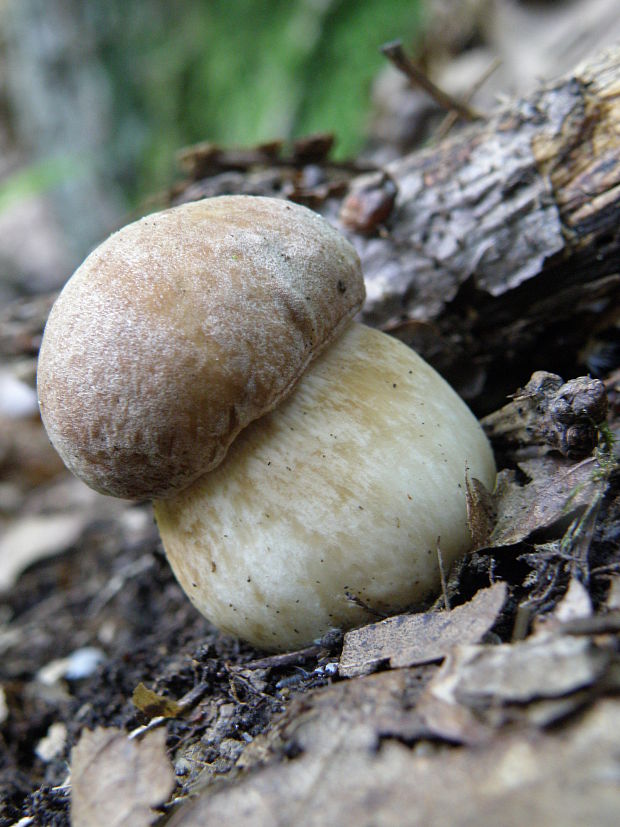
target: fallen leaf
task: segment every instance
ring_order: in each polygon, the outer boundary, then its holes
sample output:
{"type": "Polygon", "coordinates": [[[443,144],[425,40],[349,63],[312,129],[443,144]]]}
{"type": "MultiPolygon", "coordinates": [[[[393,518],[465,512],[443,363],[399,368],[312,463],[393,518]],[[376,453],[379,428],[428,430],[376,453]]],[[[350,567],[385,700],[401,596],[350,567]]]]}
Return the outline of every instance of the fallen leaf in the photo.
{"type": "Polygon", "coordinates": [[[563,624],[584,618],[592,617],[592,603],[588,591],[576,577],[572,577],[567,590],[552,612],[535,616],[532,623],[533,633],[548,635],[552,632],[561,631],[563,624]]]}
{"type": "Polygon", "coordinates": [[[132,703],[145,715],[149,718],[162,717],[175,718],[183,711],[183,707],[175,700],[159,694],[149,689],[141,682],[140,682],[135,689],[132,696],[132,703]]]}
{"type": "Polygon", "coordinates": [[[392,670],[336,683],[300,697],[291,703],[284,714],[267,730],[256,738],[247,746],[237,762],[238,768],[251,769],[281,757],[304,753],[332,753],[343,747],[373,751],[377,749],[382,738],[395,738],[411,741],[432,735],[414,708],[415,702],[438,667],[434,665],[426,665],[412,669],[392,670]]]}
{"type": "Polygon", "coordinates": [[[486,703],[515,702],[523,703],[536,698],[558,697],[591,685],[603,674],[609,663],[609,653],[594,646],[588,638],[561,636],[554,638],[540,636],[511,644],[458,646],[454,649],[433,681],[427,688],[428,692],[444,699],[478,708],[486,703]]]}
{"type": "Polygon", "coordinates": [[[15,584],[20,574],[29,566],[35,562],[66,550],[76,543],[84,528],[86,521],[82,514],[66,514],[27,516],[18,520],[8,527],[0,542],[0,591],[9,589],[15,584]]]}
{"type": "Polygon", "coordinates": [[[609,684],[611,657],[609,651],[595,646],[590,639],[540,634],[525,641],[495,646],[464,646],[455,648],[422,694],[418,706],[420,717],[436,736],[467,744],[475,744],[491,740],[494,729],[514,721],[541,727],[548,726],[585,705],[597,692],[594,684],[609,684]]]}
{"type": "Polygon", "coordinates": [[[575,578],[572,578],[566,593],[553,612],[553,616],[561,623],[578,618],[589,617],[592,615],[592,604],[589,593],[583,584],[575,578]]]}
{"type": "MultiPolygon", "coordinates": [[[[521,827],[525,824],[535,827],[617,827],[620,798],[617,733],[620,729],[620,702],[608,699],[560,733],[541,731],[511,733],[477,749],[431,748],[417,752],[394,741],[384,742],[379,750],[344,740],[325,752],[320,744],[301,755],[262,768],[182,805],[169,823],[169,827],[201,827],[206,824],[233,824],[239,827],[321,827],[327,823],[347,827],[372,824],[393,827],[521,827]]],[[[315,717],[322,731],[329,732],[329,714],[315,717]]]]}
{"type": "Polygon", "coordinates": [[[594,461],[587,460],[577,464],[556,455],[551,455],[520,462],[520,466],[532,481],[520,486],[514,471],[502,471],[498,476],[495,497],[497,512],[497,521],[489,540],[489,546],[493,547],[513,545],[529,538],[536,532],[555,530],[555,536],[562,536],[571,519],[583,511],[605,487],[604,481],[594,473],[598,469],[594,461]]]}
{"type": "Polygon", "coordinates": [[[99,728],[94,731],[85,731],[72,751],[71,770],[72,787],[71,808],[71,827],[148,827],[156,817],[151,808],[166,800],[174,788],[175,776],[165,749],[166,734],[163,730],[151,730],[141,739],[128,740],[127,734],[116,728],[99,728]]]}
{"type": "Polygon", "coordinates": [[[466,472],[466,498],[467,520],[469,531],[472,538],[472,551],[487,547],[496,519],[496,511],[494,499],[492,493],[488,491],[481,481],[476,478],[470,478],[466,472]]]}
{"type": "Polygon", "coordinates": [[[399,615],[349,632],[345,635],[344,644],[339,666],[339,674],[345,678],[371,673],[387,661],[393,669],[441,660],[456,643],[477,643],[494,624],[506,600],[506,584],[497,583],[489,588],[481,590],[467,603],[449,611],[399,615]]]}

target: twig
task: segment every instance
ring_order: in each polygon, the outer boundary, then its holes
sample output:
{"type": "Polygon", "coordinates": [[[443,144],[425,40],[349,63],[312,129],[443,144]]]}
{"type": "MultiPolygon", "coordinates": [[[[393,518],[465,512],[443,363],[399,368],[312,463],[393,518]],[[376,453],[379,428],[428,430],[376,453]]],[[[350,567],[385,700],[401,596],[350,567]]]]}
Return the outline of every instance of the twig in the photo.
{"type": "Polygon", "coordinates": [[[380,619],[384,619],[389,615],[371,607],[358,596],[348,590],[345,590],[345,595],[348,600],[355,605],[364,610],[371,615],[380,619]]]}
{"type": "Polygon", "coordinates": [[[438,536],[436,546],[439,569],[445,609],[449,611],[451,608],[450,600],[448,594],[447,584],[440,545],[440,538],[438,536]]]}
{"type": "Polygon", "coordinates": [[[562,624],[560,628],[561,633],[575,636],[584,635],[594,635],[615,633],[620,632],[620,611],[612,611],[607,614],[588,617],[575,618],[562,624]]]}
{"type": "Polygon", "coordinates": [[[525,639],[529,627],[532,614],[532,608],[530,604],[526,602],[519,605],[517,609],[512,633],[511,642],[516,642],[525,639]]]}
{"type": "Polygon", "coordinates": [[[441,107],[449,111],[455,112],[458,116],[467,121],[482,120],[484,116],[469,106],[438,87],[417,67],[411,61],[405,53],[400,39],[385,44],[379,48],[382,54],[389,59],[396,68],[404,74],[413,83],[425,90],[437,103],[441,107]]]}
{"type": "Polygon", "coordinates": [[[319,643],[300,650],[265,657],[241,664],[237,667],[234,667],[232,671],[253,670],[266,668],[275,668],[292,665],[316,656],[324,649],[319,643]]]}
{"type": "MultiPolygon", "coordinates": [[[[463,100],[465,104],[469,104],[473,97],[486,82],[493,73],[498,69],[501,64],[501,59],[496,57],[473,85],[463,100]]],[[[437,142],[441,141],[447,135],[458,120],[458,114],[451,110],[444,118],[440,124],[433,139],[437,142]]]]}

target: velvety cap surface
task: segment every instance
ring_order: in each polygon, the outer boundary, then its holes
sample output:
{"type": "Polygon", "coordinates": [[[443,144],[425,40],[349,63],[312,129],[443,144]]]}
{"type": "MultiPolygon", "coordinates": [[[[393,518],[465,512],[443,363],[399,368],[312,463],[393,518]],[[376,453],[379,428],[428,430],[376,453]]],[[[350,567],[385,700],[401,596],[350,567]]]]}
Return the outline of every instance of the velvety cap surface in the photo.
{"type": "Polygon", "coordinates": [[[114,234],[90,255],[65,286],[49,317],[40,352],[37,382],[41,414],[50,439],[69,468],[93,488],[112,495],[131,498],[163,497],[180,490],[221,462],[237,433],[288,395],[312,359],[345,327],[364,301],[364,288],[359,261],[353,247],[321,218],[306,208],[280,200],[247,196],[225,196],[188,204],[148,216],[114,234]]]}

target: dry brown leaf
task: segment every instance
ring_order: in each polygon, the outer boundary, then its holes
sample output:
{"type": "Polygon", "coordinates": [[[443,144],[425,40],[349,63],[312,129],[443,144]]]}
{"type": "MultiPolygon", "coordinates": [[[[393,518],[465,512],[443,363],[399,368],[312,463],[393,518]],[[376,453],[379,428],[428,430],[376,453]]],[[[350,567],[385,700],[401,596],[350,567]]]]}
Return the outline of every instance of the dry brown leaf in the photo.
{"type": "Polygon", "coordinates": [[[350,749],[375,751],[382,738],[389,737],[412,741],[432,735],[415,710],[415,701],[438,667],[433,664],[410,669],[394,670],[339,682],[304,695],[293,701],[284,714],[262,734],[258,736],[247,746],[237,762],[237,767],[247,770],[293,754],[318,752],[325,754],[336,752],[345,746],[350,749]]]}
{"type": "Polygon", "coordinates": [[[598,467],[594,460],[587,460],[576,464],[555,454],[520,462],[520,466],[532,481],[526,485],[518,485],[514,471],[502,471],[498,476],[495,497],[497,512],[497,521],[488,545],[496,547],[512,545],[527,539],[534,533],[556,529],[555,535],[559,537],[573,517],[584,510],[604,488],[605,482],[595,474],[598,467]]]}
{"type": "MultiPolygon", "coordinates": [[[[182,806],[170,822],[170,827],[201,827],[206,824],[233,824],[239,827],[323,827],[326,823],[347,827],[372,824],[378,827],[502,827],[579,827],[617,827],[620,798],[617,733],[620,729],[620,702],[607,700],[559,734],[540,732],[514,733],[478,749],[429,749],[418,752],[389,740],[379,750],[364,748],[345,739],[331,750],[313,749],[292,760],[271,765],[182,806]]],[[[321,731],[329,731],[329,720],[322,720],[321,731]]]]}
{"type": "Polygon", "coordinates": [[[490,722],[485,720],[474,710],[464,705],[453,703],[438,696],[429,694],[425,694],[421,700],[418,709],[420,718],[434,738],[472,747],[490,742],[495,737],[498,722],[490,722]]]}
{"type": "Polygon", "coordinates": [[[68,514],[38,515],[28,515],[13,522],[0,540],[0,591],[8,589],[14,585],[22,571],[37,561],[65,551],[78,540],[85,526],[86,521],[83,515],[75,513],[68,514]]]}
{"type": "Polygon", "coordinates": [[[488,491],[481,481],[476,478],[470,478],[466,472],[466,502],[468,527],[472,538],[472,547],[474,551],[488,546],[489,541],[496,519],[496,508],[492,493],[488,491]]]}
{"type": "Polygon", "coordinates": [[[183,707],[175,700],[159,694],[149,689],[141,682],[136,687],[132,696],[132,703],[145,715],[150,719],[157,717],[163,717],[174,718],[183,712],[183,707]]]}
{"type": "Polygon", "coordinates": [[[534,618],[533,626],[535,631],[547,634],[552,631],[561,630],[562,624],[592,616],[592,602],[588,591],[580,581],[573,577],[570,581],[567,591],[551,613],[534,618]]]}
{"type": "Polygon", "coordinates": [[[594,646],[588,638],[561,636],[554,638],[540,636],[511,644],[460,646],[453,650],[427,691],[443,699],[479,708],[486,703],[517,702],[524,703],[537,698],[559,697],[593,684],[606,670],[610,657],[609,653],[594,646]]]}
{"type": "Polygon", "coordinates": [[[484,742],[493,737],[492,729],[510,722],[520,721],[535,726],[547,726],[583,706],[597,691],[588,689],[594,684],[607,679],[611,658],[609,651],[595,647],[590,639],[564,636],[551,637],[547,634],[541,634],[526,641],[496,646],[465,646],[455,648],[421,696],[417,709],[425,725],[439,737],[469,744],[484,742]]]}
{"type": "Polygon", "coordinates": [[[590,617],[592,614],[592,603],[589,592],[580,581],[573,577],[565,594],[554,610],[553,614],[556,619],[561,622],[566,622],[577,618],[590,617]]]}
{"type": "Polygon", "coordinates": [[[71,770],[72,793],[71,800],[71,827],[148,827],[155,818],[152,808],[166,800],[174,788],[175,776],[165,749],[165,732],[161,730],[150,731],[141,739],[130,740],[122,730],[98,728],[94,731],[85,731],[72,751],[71,770]]]}
{"type": "Polygon", "coordinates": [[[412,666],[442,659],[455,644],[478,642],[492,626],[498,617],[506,598],[506,584],[497,583],[487,589],[481,590],[469,602],[450,611],[431,612],[409,615],[399,615],[349,632],[345,635],[344,644],[339,666],[339,674],[345,678],[371,673],[387,661],[392,668],[412,666]]]}

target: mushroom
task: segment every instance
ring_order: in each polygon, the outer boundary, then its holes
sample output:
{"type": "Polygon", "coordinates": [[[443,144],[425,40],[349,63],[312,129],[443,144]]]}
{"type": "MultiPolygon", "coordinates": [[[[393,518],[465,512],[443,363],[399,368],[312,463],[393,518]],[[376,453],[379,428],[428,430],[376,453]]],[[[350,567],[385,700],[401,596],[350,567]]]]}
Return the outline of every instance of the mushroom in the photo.
{"type": "Polygon", "coordinates": [[[223,196],[179,206],[144,218],[114,234],[88,257],[62,290],[47,323],[39,356],[38,391],[42,418],[52,442],[69,468],[94,489],[124,498],[152,498],[162,541],[175,575],[195,606],[221,629],[272,651],[308,644],[331,627],[350,628],[373,616],[418,605],[439,591],[438,536],[446,566],[471,546],[465,503],[465,470],[492,489],[496,471],[490,446],[472,413],[441,377],[410,349],[387,335],[352,321],[365,296],[360,264],[353,247],[321,218],[306,208],[275,199],[246,196],[223,196]]]}

